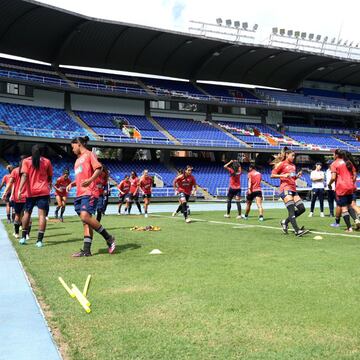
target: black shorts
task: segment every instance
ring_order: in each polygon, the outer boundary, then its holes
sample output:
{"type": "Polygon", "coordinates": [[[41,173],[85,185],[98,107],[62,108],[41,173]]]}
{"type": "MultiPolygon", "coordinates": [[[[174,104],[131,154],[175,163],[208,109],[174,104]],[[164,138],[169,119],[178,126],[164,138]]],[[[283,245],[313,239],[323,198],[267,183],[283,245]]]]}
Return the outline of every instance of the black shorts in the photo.
{"type": "Polygon", "coordinates": [[[338,206],[343,207],[351,205],[351,204],[353,200],[353,194],[349,195],[339,196],[336,196],[336,202],[338,206]]]}
{"type": "Polygon", "coordinates": [[[153,194],[143,194],[143,199],[150,199],[152,195],[153,194]]]}
{"type": "Polygon", "coordinates": [[[13,205],[15,213],[15,214],[20,215],[24,210],[25,206],[25,202],[23,203],[18,203],[14,202],[14,207],[13,205]]]}
{"type": "Polygon", "coordinates": [[[134,195],[135,194],[130,193],[130,201],[133,202],[133,201],[137,202],[139,198],[139,194],[138,193],[134,195]]]}
{"type": "Polygon", "coordinates": [[[247,195],[246,200],[250,202],[251,202],[256,198],[258,197],[262,199],[263,198],[262,194],[262,191],[257,191],[253,192],[247,195]]]}
{"type": "Polygon", "coordinates": [[[284,200],[286,196],[290,196],[294,197],[298,195],[298,193],[296,191],[287,190],[283,191],[280,195],[280,197],[284,200]]]}
{"type": "Polygon", "coordinates": [[[178,195],[179,200],[183,199],[187,200],[185,201],[188,202],[190,197],[191,196],[184,193],[185,192],[180,192],[178,195]]]}
{"type": "Polygon", "coordinates": [[[11,191],[9,191],[6,195],[5,201],[6,203],[10,203],[11,191]]]}
{"type": "Polygon", "coordinates": [[[229,199],[233,199],[232,198],[237,196],[240,197],[241,195],[241,189],[237,189],[229,188],[227,196],[229,199]]]}
{"type": "Polygon", "coordinates": [[[119,202],[122,203],[129,201],[131,201],[131,195],[132,194],[128,193],[126,194],[125,194],[119,197],[119,202]]]}
{"type": "Polygon", "coordinates": [[[49,204],[50,196],[38,196],[40,197],[36,197],[26,198],[25,209],[27,212],[31,213],[34,207],[37,206],[38,208],[47,212],[49,211],[49,204]]]}

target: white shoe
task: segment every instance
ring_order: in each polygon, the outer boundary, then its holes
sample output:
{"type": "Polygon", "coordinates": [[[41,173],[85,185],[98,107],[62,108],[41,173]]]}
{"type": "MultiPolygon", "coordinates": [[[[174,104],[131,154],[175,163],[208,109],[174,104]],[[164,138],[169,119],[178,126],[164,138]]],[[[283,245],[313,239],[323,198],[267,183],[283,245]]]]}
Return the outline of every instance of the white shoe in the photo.
{"type": "Polygon", "coordinates": [[[28,234],[26,236],[26,240],[29,240],[30,238],[28,234]]]}
{"type": "Polygon", "coordinates": [[[242,214],[241,217],[243,219],[247,219],[245,215],[242,214]]]}
{"type": "Polygon", "coordinates": [[[313,212],[310,212],[308,216],[309,218],[312,217],[313,217],[313,212]]]}
{"type": "Polygon", "coordinates": [[[17,239],[19,239],[19,234],[13,233],[13,236],[17,239]]]}
{"type": "Polygon", "coordinates": [[[148,214],[146,212],[144,215],[145,218],[148,218],[148,214]]]}
{"type": "Polygon", "coordinates": [[[241,215],[239,215],[235,218],[238,219],[242,219],[244,217],[241,215]]]}
{"type": "Polygon", "coordinates": [[[176,215],[179,214],[175,211],[172,213],[172,217],[178,216],[176,215]]]}
{"type": "Polygon", "coordinates": [[[190,218],[186,218],[185,222],[186,220],[186,223],[191,223],[191,219],[190,218]]]}
{"type": "Polygon", "coordinates": [[[320,214],[320,217],[323,217],[321,218],[325,217],[324,213],[322,211],[320,214]]]}
{"type": "Polygon", "coordinates": [[[230,215],[228,214],[224,214],[225,219],[226,218],[230,218],[230,215]]]}

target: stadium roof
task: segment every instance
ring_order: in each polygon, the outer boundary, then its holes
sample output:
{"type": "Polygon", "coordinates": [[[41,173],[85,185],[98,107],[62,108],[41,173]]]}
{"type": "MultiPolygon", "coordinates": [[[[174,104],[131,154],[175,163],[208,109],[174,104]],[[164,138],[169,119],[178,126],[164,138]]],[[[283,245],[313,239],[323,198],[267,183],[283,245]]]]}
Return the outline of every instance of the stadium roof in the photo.
{"type": "Polygon", "coordinates": [[[290,89],[296,87],[304,80],[319,81],[360,86],[360,61],[350,60],[300,51],[257,45],[237,44],[223,40],[206,38],[195,35],[97,19],[77,14],[30,0],[0,0],[0,52],[54,64],[101,68],[196,80],[203,80],[242,83],[290,89]]]}

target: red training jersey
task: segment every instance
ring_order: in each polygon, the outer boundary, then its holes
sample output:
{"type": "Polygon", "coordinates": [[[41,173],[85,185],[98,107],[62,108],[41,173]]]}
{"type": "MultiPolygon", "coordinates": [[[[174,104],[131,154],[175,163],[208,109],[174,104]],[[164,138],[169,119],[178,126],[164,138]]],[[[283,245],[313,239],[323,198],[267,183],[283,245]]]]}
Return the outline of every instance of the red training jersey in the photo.
{"type": "Polygon", "coordinates": [[[151,194],[152,189],[153,181],[152,177],[148,176],[146,177],[142,177],[139,182],[139,184],[140,188],[145,195],[147,195],[151,194]]]}
{"type": "Polygon", "coordinates": [[[116,187],[119,189],[121,197],[123,195],[124,195],[128,194],[130,191],[131,184],[130,180],[122,180],[118,186],[116,187]]]}
{"type": "Polygon", "coordinates": [[[332,173],[336,173],[337,177],[336,178],[336,187],[335,189],[336,195],[341,196],[349,195],[353,194],[354,190],[354,178],[356,178],[356,171],[354,167],[352,167],[352,171],[350,172],[347,167],[345,161],[342,159],[337,159],[331,164],[330,169],[332,173]]]}
{"type": "Polygon", "coordinates": [[[5,186],[7,185],[10,178],[11,174],[8,174],[4,175],[2,179],[2,183],[0,183],[5,185],[5,186]]]}
{"type": "Polygon", "coordinates": [[[261,173],[255,170],[253,170],[248,173],[248,179],[250,183],[250,188],[249,186],[250,192],[255,192],[262,191],[261,185],[262,177],[261,173]]]}
{"type": "Polygon", "coordinates": [[[58,196],[65,197],[69,194],[68,193],[66,190],[66,188],[71,182],[70,178],[65,179],[64,176],[60,176],[56,181],[55,185],[54,186],[60,190],[55,190],[55,194],[58,196]]]}
{"type": "Polygon", "coordinates": [[[280,194],[284,191],[291,191],[296,192],[296,166],[295,164],[288,161],[289,160],[284,160],[276,167],[272,170],[272,174],[282,175],[283,174],[290,174],[291,176],[287,178],[280,178],[280,194]]]}
{"type": "Polygon", "coordinates": [[[136,194],[138,188],[139,182],[138,176],[134,178],[130,177],[130,193],[134,195],[135,194],[136,194]]]}
{"type": "Polygon", "coordinates": [[[107,184],[108,180],[108,175],[106,175],[103,171],[94,181],[96,185],[95,192],[95,197],[103,196],[105,188],[107,184]]]}
{"type": "Polygon", "coordinates": [[[196,181],[193,175],[185,176],[187,175],[181,175],[176,178],[174,183],[177,188],[178,192],[182,192],[187,195],[191,195],[192,190],[195,185],[196,187],[196,181]]]}
{"type": "MultiPolygon", "coordinates": [[[[51,179],[53,175],[53,169],[50,160],[44,157],[40,157],[40,164],[39,169],[34,168],[32,164],[32,157],[28,157],[22,161],[21,174],[27,174],[26,190],[29,198],[33,197],[48,196],[50,195],[50,189],[51,179]]],[[[25,188],[23,189],[22,194],[23,196],[25,188]]]]}
{"type": "Polygon", "coordinates": [[[94,181],[87,187],[82,187],[81,184],[86,180],[90,178],[94,174],[95,170],[100,169],[102,166],[98,160],[96,155],[87,149],[84,153],[79,156],[75,163],[74,170],[75,168],[75,179],[77,190],[76,195],[77,197],[86,196],[96,196],[96,182],[94,181]]]}
{"type": "Polygon", "coordinates": [[[13,191],[12,200],[16,203],[25,203],[26,201],[27,195],[26,186],[23,188],[26,190],[23,190],[22,195],[23,195],[20,201],[18,198],[18,193],[20,185],[21,175],[20,177],[19,167],[16,167],[11,173],[10,177],[13,181],[13,191]]]}
{"type": "Polygon", "coordinates": [[[229,187],[232,189],[240,189],[241,187],[240,176],[241,178],[241,169],[239,169],[239,171],[235,173],[235,171],[231,168],[227,168],[228,172],[229,170],[230,176],[229,187]]]}

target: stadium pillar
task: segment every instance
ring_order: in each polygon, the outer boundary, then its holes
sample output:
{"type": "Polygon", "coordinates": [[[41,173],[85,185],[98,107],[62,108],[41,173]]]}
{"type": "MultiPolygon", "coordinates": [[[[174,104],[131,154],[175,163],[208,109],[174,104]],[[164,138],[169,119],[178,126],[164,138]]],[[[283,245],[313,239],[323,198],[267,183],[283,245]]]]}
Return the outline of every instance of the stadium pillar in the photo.
{"type": "Polygon", "coordinates": [[[145,114],[145,116],[149,116],[151,115],[150,106],[150,100],[145,100],[144,108],[145,114]]]}
{"type": "Polygon", "coordinates": [[[212,121],[212,115],[211,106],[207,104],[206,107],[206,120],[208,121],[212,121]]]}
{"type": "Polygon", "coordinates": [[[67,90],[64,94],[64,108],[66,111],[70,111],[72,110],[71,103],[71,95],[67,90]]]}

